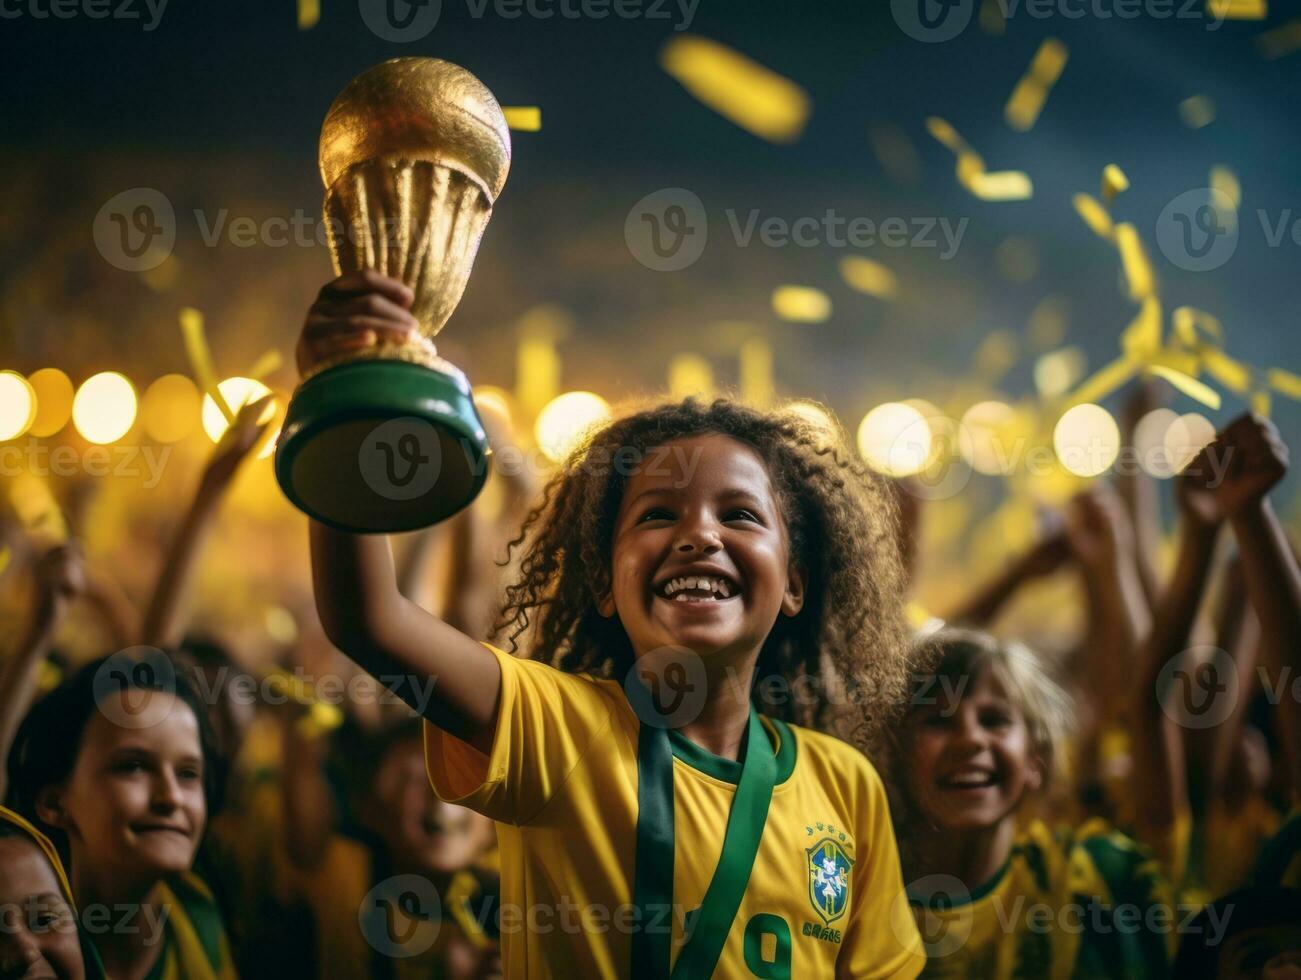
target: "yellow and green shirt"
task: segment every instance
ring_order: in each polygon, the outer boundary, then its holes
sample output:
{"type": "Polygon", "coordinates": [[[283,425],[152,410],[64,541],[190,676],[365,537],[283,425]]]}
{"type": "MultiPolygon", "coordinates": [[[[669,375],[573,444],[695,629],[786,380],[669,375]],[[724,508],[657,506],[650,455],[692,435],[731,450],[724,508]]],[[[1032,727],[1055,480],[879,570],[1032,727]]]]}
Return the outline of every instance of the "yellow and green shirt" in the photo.
{"type": "Polygon", "coordinates": [[[212,893],[196,875],[187,872],[171,878],[160,887],[159,902],[167,911],[163,950],[145,980],[236,980],[237,976],[220,913],[212,893]]]}
{"type": "MultiPolygon", "coordinates": [[[[669,922],[639,922],[633,898],[638,824],[639,721],[618,682],[562,672],[494,649],[502,674],[497,723],[490,756],[427,724],[426,760],[433,787],[442,799],[472,807],[497,821],[502,875],[500,924],[505,974],[513,979],[628,976],[633,933],[670,926],[674,960],[682,947],[684,928],[701,903],[717,865],[742,764],[711,754],[672,732],[673,874],[669,922]]],[[[713,975],[719,978],[914,977],[924,963],[921,943],[903,896],[901,873],[884,787],[867,759],[848,745],[809,730],[763,718],[762,729],[772,743],[778,771],[756,859],[713,975]]]]}
{"type": "Polygon", "coordinates": [[[932,895],[909,895],[930,956],[923,977],[1040,978],[1058,980],[1073,978],[1164,978],[1175,947],[1181,917],[1192,912],[1173,905],[1170,889],[1151,854],[1101,821],[1053,833],[1040,821],[1034,821],[1019,835],[1006,864],[992,880],[968,895],[937,880],[919,879],[932,895]]]}

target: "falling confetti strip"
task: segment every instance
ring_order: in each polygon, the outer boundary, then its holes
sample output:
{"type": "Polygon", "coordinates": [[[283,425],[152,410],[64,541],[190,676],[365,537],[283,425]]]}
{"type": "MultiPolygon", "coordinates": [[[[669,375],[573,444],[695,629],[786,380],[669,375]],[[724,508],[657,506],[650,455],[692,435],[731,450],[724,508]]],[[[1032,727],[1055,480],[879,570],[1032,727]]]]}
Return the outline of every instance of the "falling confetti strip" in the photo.
{"type": "Polygon", "coordinates": [[[1006,31],[1006,14],[1002,0],[983,0],[979,15],[979,27],[987,34],[994,36],[1003,36],[1006,31]]]}
{"type": "Polygon", "coordinates": [[[1062,42],[1053,37],[1042,42],[1027,71],[1015,87],[1005,107],[1004,113],[1007,124],[1015,130],[1024,132],[1033,128],[1053,87],[1060,77],[1069,58],[1068,50],[1062,42]]]}
{"type": "Polygon", "coordinates": [[[1216,117],[1216,108],[1214,102],[1204,95],[1194,95],[1179,104],[1179,113],[1184,124],[1191,129],[1200,129],[1213,122],[1216,117]]]}
{"type": "Polygon", "coordinates": [[[1116,164],[1108,164],[1104,169],[1101,181],[1101,199],[1109,206],[1114,202],[1115,198],[1128,189],[1130,185],[1127,176],[1116,164]]]}
{"type": "Polygon", "coordinates": [[[890,299],[898,294],[898,281],[895,273],[880,263],[858,256],[850,256],[842,259],[840,263],[841,276],[850,287],[862,293],[884,299],[890,299]]]}
{"type": "Polygon", "coordinates": [[[1153,294],[1155,290],[1155,277],[1150,260],[1134,225],[1130,223],[1122,223],[1115,226],[1115,239],[1129,287],[1130,298],[1138,302],[1153,294]]]}
{"type": "Polygon", "coordinates": [[[234,413],[218,388],[218,383],[204,329],[204,320],[202,314],[194,308],[186,307],[179,312],[180,324],[188,357],[197,382],[201,390],[211,397],[225,418],[228,425],[234,422],[234,413]]]}
{"type": "Polygon", "coordinates": [[[299,30],[308,30],[315,26],[320,20],[320,0],[297,0],[297,24],[299,30]]]}
{"type": "Polygon", "coordinates": [[[800,86],[722,44],[695,36],[684,36],[668,41],[661,53],[661,64],[664,70],[703,103],[756,136],[777,143],[793,142],[803,133],[811,108],[811,99],[800,86]]]}
{"type": "Polygon", "coordinates": [[[821,290],[811,287],[791,285],[784,285],[776,288],[772,296],[772,308],[779,317],[790,322],[813,323],[823,322],[830,317],[832,308],[830,298],[821,290]]]}
{"type": "Polygon", "coordinates": [[[1206,9],[1209,16],[1216,20],[1264,20],[1268,15],[1268,5],[1267,0],[1206,0],[1206,9]]]}
{"type": "Polygon", "coordinates": [[[928,133],[957,156],[956,172],[959,183],[979,199],[995,202],[1030,199],[1033,195],[1033,185],[1029,176],[1020,171],[986,172],[983,158],[970,147],[951,124],[939,117],[929,117],[926,121],[928,133]]]}
{"type": "Polygon", "coordinates": [[[1098,200],[1087,194],[1078,193],[1072,197],[1072,203],[1081,217],[1094,233],[1105,240],[1110,241],[1114,240],[1115,232],[1114,224],[1108,211],[1098,200]]]}
{"type": "Polygon", "coordinates": [[[1270,60],[1274,60],[1301,50],[1301,18],[1297,18],[1257,36],[1256,41],[1257,47],[1263,57],[1270,60]]]}
{"type": "Polygon", "coordinates": [[[540,131],[542,127],[541,112],[540,106],[514,106],[502,108],[509,128],[516,131],[533,132],[540,131]]]}

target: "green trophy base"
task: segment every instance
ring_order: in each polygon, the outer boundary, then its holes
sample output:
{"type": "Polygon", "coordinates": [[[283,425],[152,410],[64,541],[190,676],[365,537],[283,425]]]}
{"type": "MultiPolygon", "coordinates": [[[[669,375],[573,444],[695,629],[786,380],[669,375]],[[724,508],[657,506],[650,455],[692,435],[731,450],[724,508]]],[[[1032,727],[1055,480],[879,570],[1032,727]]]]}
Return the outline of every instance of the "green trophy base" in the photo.
{"type": "Polygon", "coordinates": [[[475,499],[486,481],[490,451],[483,425],[477,414],[468,382],[458,370],[443,371],[399,360],[372,359],[337,365],[309,378],[298,388],[289,405],[275,455],[276,478],[289,500],[305,514],[335,529],[356,533],[393,533],[419,529],[446,519],[475,499]]]}

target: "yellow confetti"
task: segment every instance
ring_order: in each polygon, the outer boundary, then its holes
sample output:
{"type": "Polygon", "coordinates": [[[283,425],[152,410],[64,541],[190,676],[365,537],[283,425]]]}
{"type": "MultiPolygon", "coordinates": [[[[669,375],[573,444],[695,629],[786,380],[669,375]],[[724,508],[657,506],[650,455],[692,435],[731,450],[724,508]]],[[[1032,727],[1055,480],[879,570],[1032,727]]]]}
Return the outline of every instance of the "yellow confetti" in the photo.
{"type": "Polygon", "coordinates": [[[540,106],[519,106],[517,107],[502,107],[509,128],[516,131],[531,132],[540,131],[542,127],[541,112],[540,106]]]}
{"type": "Polygon", "coordinates": [[[1031,313],[1028,325],[1028,332],[1032,345],[1039,350],[1047,350],[1059,346],[1064,339],[1068,323],[1068,310],[1063,299],[1057,296],[1049,296],[1040,302],[1031,313]]]}
{"type": "Polygon", "coordinates": [[[803,133],[811,108],[811,101],[804,89],[736,51],[716,42],[695,36],[685,35],[669,41],[661,51],[661,67],[701,102],[756,136],[777,143],[793,142],[803,133]]]}
{"type": "Polygon", "coordinates": [[[1033,185],[1029,176],[1022,171],[1003,171],[994,173],[983,173],[972,175],[967,184],[969,190],[979,199],[994,202],[1027,200],[1033,197],[1033,185]]]}
{"type": "Polygon", "coordinates": [[[1087,194],[1078,193],[1073,196],[1072,201],[1077,212],[1094,233],[1104,240],[1113,241],[1115,230],[1113,222],[1107,210],[1098,200],[1087,194]]]}
{"type": "Polygon", "coordinates": [[[1019,344],[1015,335],[1006,330],[994,330],[984,338],[975,353],[974,359],[977,370],[985,380],[994,383],[1000,380],[1015,363],[1019,354],[1019,344]]]}
{"type": "Polygon", "coordinates": [[[783,285],[774,290],[772,297],[772,307],[775,313],[783,319],[791,322],[816,323],[825,321],[831,314],[831,301],[825,293],[816,288],[792,285],[783,285]]]}
{"type": "Polygon", "coordinates": [[[1256,41],[1257,47],[1263,57],[1272,60],[1291,54],[1301,49],[1301,18],[1297,18],[1257,36],[1256,41]]]}
{"type": "Polygon", "coordinates": [[[1104,169],[1102,176],[1101,189],[1101,197],[1104,203],[1109,206],[1118,195],[1129,189],[1129,180],[1122,170],[1115,164],[1108,164],[1104,169]]]}
{"type": "Polygon", "coordinates": [[[282,359],[278,350],[271,348],[262,354],[249,369],[245,376],[251,379],[259,381],[278,370],[282,363],[282,359]]]}
{"type": "Polygon", "coordinates": [[[1251,398],[1252,410],[1254,413],[1265,417],[1270,417],[1272,406],[1272,397],[1268,391],[1262,389],[1254,393],[1251,398]]]}
{"type": "Polygon", "coordinates": [[[670,397],[676,401],[692,396],[708,399],[712,397],[715,390],[713,368],[707,359],[695,354],[679,354],[670,361],[668,372],[668,386],[670,397]]]}
{"type": "Polygon", "coordinates": [[[752,337],[741,343],[738,355],[738,382],[743,400],[748,404],[761,408],[770,404],[774,396],[775,388],[773,377],[773,352],[771,344],[763,337],[752,337]]]}
{"type": "Polygon", "coordinates": [[[1110,363],[1084,382],[1072,395],[1070,400],[1070,404],[1098,403],[1138,373],[1139,365],[1130,357],[1122,357],[1110,363]]]}
{"type": "Polygon", "coordinates": [[[1301,399],[1301,376],[1282,369],[1274,368],[1267,372],[1268,383],[1276,390],[1294,399],[1301,399]]]}
{"type": "Polygon", "coordinates": [[[1155,278],[1150,261],[1134,226],[1128,222],[1115,226],[1115,239],[1129,287],[1130,299],[1141,300],[1155,292],[1155,278]]]}
{"type": "Polygon", "coordinates": [[[1200,129],[1211,123],[1216,118],[1216,108],[1214,102],[1205,95],[1194,95],[1181,102],[1179,106],[1179,113],[1184,124],[1191,129],[1200,129]]]}
{"type": "Polygon", "coordinates": [[[884,299],[894,298],[898,291],[898,281],[896,275],[885,266],[872,260],[857,256],[847,256],[840,261],[840,271],[843,279],[850,287],[862,293],[884,299]]]}
{"type": "Polygon", "coordinates": [[[957,155],[970,151],[970,147],[951,124],[939,117],[929,117],[925,124],[929,133],[940,143],[957,155]]]}
{"type": "Polygon", "coordinates": [[[320,0],[297,0],[297,21],[299,30],[309,30],[319,22],[320,16],[320,0]]]}
{"type": "Polygon", "coordinates": [[[994,36],[1003,36],[1006,31],[1006,16],[1003,3],[998,0],[983,0],[979,15],[979,26],[987,34],[994,36]]]}
{"type": "Polygon", "coordinates": [[[1069,57],[1067,47],[1061,42],[1053,37],[1042,42],[1027,71],[1014,89],[1005,107],[1005,119],[1011,128],[1023,132],[1030,130],[1036,122],[1054,85],[1060,77],[1069,57]]]}
{"type": "Polygon", "coordinates": [[[947,121],[939,117],[929,117],[926,121],[928,133],[957,156],[956,172],[959,183],[980,199],[990,201],[1028,200],[1033,194],[1033,186],[1029,176],[1020,171],[986,172],[983,158],[975,152],[947,121]]]}
{"type": "Polygon", "coordinates": [[[1206,8],[1209,15],[1216,20],[1264,20],[1268,15],[1268,5],[1267,0],[1206,0],[1206,8]]]}
{"type": "Polygon", "coordinates": [[[1211,168],[1209,181],[1211,190],[1209,203],[1219,222],[1231,228],[1236,226],[1238,210],[1241,202],[1241,188],[1237,176],[1230,168],[1223,166],[1215,166],[1211,168]]]}
{"type": "Polygon", "coordinates": [[[8,545],[0,546],[0,576],[6,571],[11,561],[12,553],[8,545]]]}
{"type": "Polygon", "coordinates": [[[234,413],[219,390],[217,377],[206,338],[202,313],[193,308],[185,307],[180,310],[180,323],[186,349],[196,381],[201,389],[210,396],[225,418],[228,425],[234,423],[234,413]]]}
{"type": "Polygon", "coordinates": [[[1214,410],[1219,410],[1222,404],[1220,395],[1213,389],[1194,378],[1184,373],[1162,365],[1152,365],[1149,369],[1150,373],[1162,377],[1183,393],[1214,410]]]}

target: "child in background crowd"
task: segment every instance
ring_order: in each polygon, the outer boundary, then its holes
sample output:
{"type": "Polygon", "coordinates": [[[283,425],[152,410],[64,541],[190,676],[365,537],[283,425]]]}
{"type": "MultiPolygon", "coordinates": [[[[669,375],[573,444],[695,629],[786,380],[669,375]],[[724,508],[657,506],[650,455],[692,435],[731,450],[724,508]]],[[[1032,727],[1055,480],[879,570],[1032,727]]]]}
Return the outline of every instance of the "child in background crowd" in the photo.
{"type": "Polygon", "coordinates": [[[1072,723],[1068,697],[1028,649],[975,632],[945,629],[920,641],[919,659],[933,660],[934,670],[919,675],[893,750],[893,781],[899,802],[896,813],[905,878],[930,956],[924,975],[940,977],[1163,977],[1174,936],[1121,928],[1120,915],[1141,918],[1155,907],[1172,915],[1170,891],[1149,854],[1099,821],[1053,830],[1033,815],[1035,803],[1056,775],[1072,723]]]}
{"type": "Polygon", "coordinates": [[[70,887],[59,856],[49,840],[21,816],[4,807],[0,807],[0,978],[7,980],[81,980],[102,975],[95,970],[88,971],[70,887]]]}
{"type": "Polygon", "coordinates": [[[8,762],[9,792],[13,807],[51,836],[69,860],[73,893],[81,905],[130,906],[139,910],[141,929],[109,930],[93,935],[94,948],[107,973],[116,979],[150,976],[196,980],[234,976],[226,935],[211,891],[190,870],[211,813],[218,809],[225,781],[205,707],[191,681],[163,654],[155,650],[138,657],[122,654],[89,663],[35,705],[20,726],[8,762]]]}

